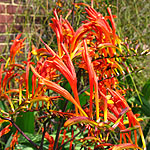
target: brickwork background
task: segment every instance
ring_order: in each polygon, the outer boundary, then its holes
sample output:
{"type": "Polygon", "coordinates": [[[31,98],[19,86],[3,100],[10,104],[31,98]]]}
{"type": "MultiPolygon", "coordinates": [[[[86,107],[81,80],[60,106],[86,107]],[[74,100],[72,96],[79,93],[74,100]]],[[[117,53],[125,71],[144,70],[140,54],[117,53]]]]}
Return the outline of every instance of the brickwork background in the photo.
{"type": "Polygon", "coordinates": [[[23,37],[27,37],[28,40],[27,43],[31,42],[31,38],[34,43],[35,40],[37,47],[40,45],[38,45],[40,37],[44,37],[46,33],[48,33],[49,28],[48,27],[48,23],[50,19],[49,15],[51,14],[53,5],[50,2],[48,6],[48,0],[21,0],[0,0],[0,60],[2,56],[3,57],[7,58],[7,57],[9,53],[9,49],[12,43],[12,40],[14,40],[18,33],[23,33],[23,37]]]}
{"type": "Polygon", "coordinates": [[[1,55],[5,55],[8,51],[7,50],[10,45],[8,45],[8,41],[9,43],[14,38],[16,34],[18,32],[14,30],[17,30],[21,32],[23,31],[22,25],[17,22],[17,15],[22,15],[24,12],[24,3],[22,3],[20,4],[18,0],[0,0],[0,51],[1,55]]]}

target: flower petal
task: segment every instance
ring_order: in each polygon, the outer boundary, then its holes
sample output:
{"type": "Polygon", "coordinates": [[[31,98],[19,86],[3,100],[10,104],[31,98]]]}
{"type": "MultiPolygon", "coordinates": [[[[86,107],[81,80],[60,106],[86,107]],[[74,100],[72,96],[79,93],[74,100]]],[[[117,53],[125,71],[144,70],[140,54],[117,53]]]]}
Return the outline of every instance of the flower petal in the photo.
{"type": "Polygon", "coordinates": [[[46,79],[38,74],[38,73],[32,65],[30,65],[32,71],[35,75],[35,76],[39,78],[43,83],[44,84],[50,89],[56,92],[57,93],[58,93],[68,100],[72,102],[82,113],[83,115],[87,116],[87,115],[84,111],[75,100],[68,91],[63,88],[57,84],[53,82],[46,79]]]}

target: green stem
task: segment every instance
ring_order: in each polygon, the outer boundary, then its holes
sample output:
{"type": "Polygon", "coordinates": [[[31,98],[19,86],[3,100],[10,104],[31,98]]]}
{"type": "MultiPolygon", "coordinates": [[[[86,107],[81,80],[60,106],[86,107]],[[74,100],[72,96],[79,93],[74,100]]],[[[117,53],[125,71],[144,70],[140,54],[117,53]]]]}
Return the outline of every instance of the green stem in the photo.
{"type": "MultiPolygon", "coordinates": [[[[132,82],[138,97],[140,101],[142,106],[143,104],[142,100],[141,99],[138,89],[138,90],[134,80],[130,72],[129,72],[129,76],[130,76],[132,82]]],[[[125,65],[128,66],[127,63],[125,62],[125,65]]],[[[130,71],[130,70],[129,70],[130,71]]]]}
{"type": "Polygon", "coordinates": [[[131,79],[136,92],[139,99],[141,103],[142,106],[143,104],[143,103],[138,90],[134,80],[131,74],[129,74],[129,75],[131,79]]]}

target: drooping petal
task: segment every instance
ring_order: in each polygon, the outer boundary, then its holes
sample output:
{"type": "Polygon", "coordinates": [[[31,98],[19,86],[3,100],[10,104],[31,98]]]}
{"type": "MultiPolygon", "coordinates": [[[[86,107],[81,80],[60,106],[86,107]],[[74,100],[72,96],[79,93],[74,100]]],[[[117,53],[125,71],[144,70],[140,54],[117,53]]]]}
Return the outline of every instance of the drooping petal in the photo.
{"type": "Polygon", "coordinates": [[[73,117],[69,119],[64,123],[64,127],[70,126],[78,123],[82,123],[89,124],[93,126],[98,126],[98,123],[94,121],[87,117],[83,116],[78,116],[80,117],[73,117]]]}
{"type": "Polygon", "coordinates": [[[22,34],[18,34],[14,41],[13,40],[13,44],[10,49],[10,64],[14,64],[15,62],[15,57],[17,53],[21,53],[20,49],[21,50],[24,46],[24,43],[22,42],[24,42],[26,38],[22,39],[20,39],[20,38],[22,34]]]}
{"type": "Polygon", "coordinates": [[[93,91],[93,86],[94,84],[95,93],[95,97],[96,113],[96,119],[98,122],[99,118],[99,103],[98,88],[98,83],[95,71],[94,72],[93,64],[91,62],[87,49],[87,45],[85,41],[84,40],[84,44],[83,57],[88,69],[89,74],[90,86],[90,116],[92,116],[92,109],[93,101],[92,103],[93,91]]]}
{"type": "MultiPolygon", "coordinates": [[[[113,35],[115,39],[116,34],[115,36],[116,29],[113,17],[111,11],[111,10],[108,6],[107,10],[110,16],[110,19],[112,27],[113,35]]],[[[115,41],[112,43],[115,44],[115,41]]]]}
{"type": "Polygon", "coordinates": [[[126,144],[122,144],[116,145],[108,149],[109,150],[121,150],[131,148],[142,150],[143,149],[133,144],[129,143],[124,143],[126,144]]]}
{"type": "Polygon", "coordinates": [[[44,84],[50,89],[56,92],[57,93],[58,93],[64,97],[68,100],[72,102],[82,113],[83,115],[87,116],[87,115],[84,111],[75,100],[68,91],[63,88],[57,84],[44,78],[38,74],[38,73],[32,65],[30,66],[32,71],[35,75],[37,77],[44,83],[41,84],[44,84]]]}

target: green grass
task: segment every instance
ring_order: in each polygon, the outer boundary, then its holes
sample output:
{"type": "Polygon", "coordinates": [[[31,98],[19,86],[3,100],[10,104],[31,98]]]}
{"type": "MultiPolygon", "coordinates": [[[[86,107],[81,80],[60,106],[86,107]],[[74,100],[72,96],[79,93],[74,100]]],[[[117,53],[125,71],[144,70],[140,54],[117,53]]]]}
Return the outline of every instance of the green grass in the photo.
{"type": "MultiPolygon", "coordinates": [[[[149,49],[150,45],[149,40],[150,42],[150,35],[149,37],[150,29],[150,15],[149,11],[150,5],[150,1],[148,0],[134,0],[132,1],[116,0],[112,2],[110,0],[110,2],[112,5],[112,11],[117,15],[117,19],[115,19],[117,28],[117,31],[120,37],[123,39],[126,37],[132,42],[131,46],[135,47],[138,44],[140,44],[140,46],[138,50],[139,53],[144,50],[149,49]]],[[[150,61],[149,63],[150,56],[146,56],[148,57],[140,57],[132,58],[132,63],[137,66],[141,68],[141,67],[145,67],[145,70],[138,74],[134,75],[134,78],[138,87],[141,88],[144,84],[150,77],[150,68],[149,70],[150,61]]]]}

